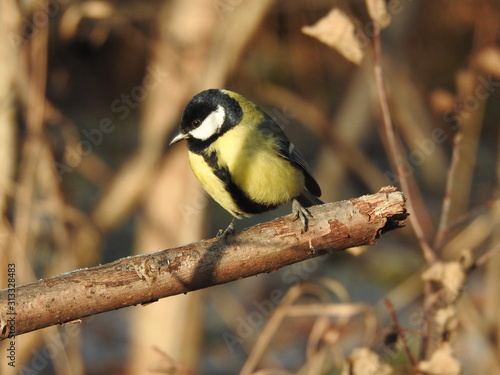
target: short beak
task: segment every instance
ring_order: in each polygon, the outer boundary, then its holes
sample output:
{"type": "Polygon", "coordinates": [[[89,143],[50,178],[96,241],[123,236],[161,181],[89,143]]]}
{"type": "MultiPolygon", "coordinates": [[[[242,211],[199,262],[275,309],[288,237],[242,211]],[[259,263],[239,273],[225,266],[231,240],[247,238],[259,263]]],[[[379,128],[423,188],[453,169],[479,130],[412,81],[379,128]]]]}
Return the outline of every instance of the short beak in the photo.
{"type": "Polygon", "coordinates": [[[169,146],[173,144],[183,140],[187,138],[188,138],[188,134],[179,133],[173,138],[169,144],[169,146]]]}

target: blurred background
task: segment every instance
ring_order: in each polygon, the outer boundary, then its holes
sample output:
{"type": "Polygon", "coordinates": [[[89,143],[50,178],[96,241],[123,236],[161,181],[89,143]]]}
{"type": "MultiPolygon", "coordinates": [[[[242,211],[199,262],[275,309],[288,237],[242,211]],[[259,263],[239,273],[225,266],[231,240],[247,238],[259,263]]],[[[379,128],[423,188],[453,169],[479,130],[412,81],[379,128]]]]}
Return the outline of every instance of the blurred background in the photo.
{"type": "MultiPolygon", "coordinates": [[[[500,374],[500,256],[494,256],[500,244],[499,178],[500,58],[499,37],[500,3],[495,0],[420,0],[363,1],[205,0],[82,1],[78,0],[1,0],[0,5],[0,210],[0,289],[7,286],[7,263],[15,263],[18,285],[133,254],[146,253],[212,237],[229,223],[231,216],[207,198],[189,168],[185,143],[167,148],[185,105],[193,95],[206,88],[227,88],[245,95],[266,110],[285,130],[309,162],[328,202],[376,192],[385,185],[396,185],[405,192],[411,209],[407,227],[384,235],[375,246],[321,257],[276,271],[208,289],[86,318],[79,324],[44,329],[17,337],[17,369],[9,368],[2,353],[0,369],[1,374],[251,374],[418,374],[417,367],[432,374],[500,374]],[[376,82],[376,67],[381,68],[398,147],[392,150],[376,82]],[[380,55],[372,46],[378,27],[382,27],[380,55]],[[394,168],[399,159],[399,176],[394,168]]],[[[239,229],[289,213],[290,206],[236,223],[239,229]]]]}

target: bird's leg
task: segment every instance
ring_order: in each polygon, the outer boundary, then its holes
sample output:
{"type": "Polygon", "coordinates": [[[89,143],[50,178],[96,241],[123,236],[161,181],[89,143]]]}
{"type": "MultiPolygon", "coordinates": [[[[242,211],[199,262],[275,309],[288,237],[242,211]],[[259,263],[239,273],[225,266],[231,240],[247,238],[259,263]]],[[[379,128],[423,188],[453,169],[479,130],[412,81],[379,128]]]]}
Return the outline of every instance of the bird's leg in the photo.
{"type": "Polygon", "coordinates": [[[294,219],[292,220],[296,221],[299,217],[303,225],[304,232],[308,231],[308,220],[307,216],[312,217],[312,214],[304,207],[300,204],[298,200],[294,199],[292,201],[292,212],[294,215],[294,219]]]}
{"type": "Polygon", "coordinates": [[[232,220],[228,227],[224,230],[219,230],[219,232],[217,234],[218,237],[222,237],[225,238],[230,234],[234,233],[234,229],[236,218],[235,216],[232,220]]]}

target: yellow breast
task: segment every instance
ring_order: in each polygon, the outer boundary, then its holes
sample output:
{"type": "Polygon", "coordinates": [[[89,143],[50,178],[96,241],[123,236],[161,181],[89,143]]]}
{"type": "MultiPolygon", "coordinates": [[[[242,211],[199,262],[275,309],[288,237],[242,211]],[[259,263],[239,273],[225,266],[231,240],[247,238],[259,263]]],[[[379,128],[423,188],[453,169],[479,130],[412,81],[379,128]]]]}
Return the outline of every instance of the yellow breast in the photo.
{"type": "MultiPolygon", "coordinates": [[[[279,156],[278,149],[274,146],[273,139],[258,132],[253,131],[252,126],[239,125],[228,131],[218,139],[208,148],[207,152],[216,152],[218,159],[219,166],[227,169],[233,180],[250,200],[259,204],[276,206],[288,202],[301,193],[304,188],[304,174],[298,169],[291,165],[289,161],[279,156]]],[[[202,156],[190,153],[190,162],[194,173],[207,192],[223,207],[234,215],[245,214],[236,204],[220,179],[212,173],[211,169],[205,162],[202,156]]],[[[253,120],[250,124],[256,124],[253,120]]]]}
{"type": "Polygon", "coordinates": [[[289,161],[279,156],[277,149],[272,140],[255,132],[251,128],[244,126],[237,126],[226,133],[215,142],[213,146],[219,156],[220,163],[227,165],[231,175],[238,186],[254,201],[264,204],[283,204],[300,194],[304,187],[304,177],[302,172],[291,165],[289,161]]]}

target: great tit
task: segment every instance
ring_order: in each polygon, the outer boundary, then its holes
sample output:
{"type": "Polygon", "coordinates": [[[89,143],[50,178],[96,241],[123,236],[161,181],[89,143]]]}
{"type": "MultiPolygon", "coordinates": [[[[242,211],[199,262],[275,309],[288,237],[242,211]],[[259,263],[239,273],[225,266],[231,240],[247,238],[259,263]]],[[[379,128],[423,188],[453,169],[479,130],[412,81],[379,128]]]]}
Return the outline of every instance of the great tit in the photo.
{"type": "Polygon", "coordinates": [[[173,138],[169,145],[187,139],[188,153],[191,167],[195,175],[209,195],[232,215],[233,219],[227,229],[219,234],[225,236],[234,231],[235,219],[265,212],[291,201],[295,219],[300,218],[303,224],[304,231],[307,231],[308,221],[307,216],[312,216],[305,207],[323,203],[319,198],[321,190],[304,158],[289,140],[281,128],[275,121],[252,102],[232,91],[220,89],[210,89],[201,92],[192,98],[183,111],[180,126],[180,133],[173,138]]]}

